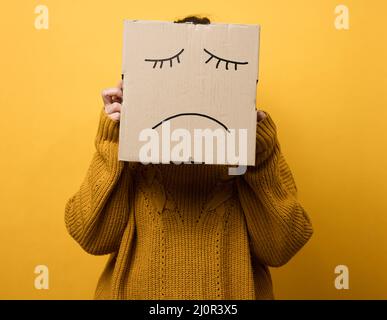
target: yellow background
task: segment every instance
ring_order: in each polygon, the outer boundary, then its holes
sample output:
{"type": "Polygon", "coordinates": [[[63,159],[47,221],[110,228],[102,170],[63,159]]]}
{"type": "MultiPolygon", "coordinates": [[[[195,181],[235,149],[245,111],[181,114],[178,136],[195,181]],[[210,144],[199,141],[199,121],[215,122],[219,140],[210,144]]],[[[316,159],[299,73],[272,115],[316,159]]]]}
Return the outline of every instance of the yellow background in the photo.
{"type": "Polygon", "coordinates": [[[2,5],[0,24],[1,54],[0,65],[1,191],[0,251],[2,258],[0,266],[0,299],[90,299],[107,257],[88,256],[67,234],[64,223],[64,207],[67,200],[78,188],[86,172],[94,150],[93,144],[101,105],[100,92],[103,88],[115,85],[120,78],[123,19],[171,20],[190,14],[208,15],[215,22],[262,24],[258,106],[271,114],[277,125],[282,149],[293,171],[299,190],[300,200],[311,216],[315,231],[313,238],[299,254],[284,267],[272,270],[276,297],[280,299],[334,299],[387,298],[387,231],[387,149],[386,125],[387,121],[387,42],[386,1],[347,0],[343,2],[328,0],[311,1],[307,0],[170,1],[90,0],[68,1],[50,0],[42,1],[18,0],[2,5]],[[34,267],[39,264],[48,265],[50,273],[50,290],[35,290],[34,285],[34,267]],[[350,30],[336,31],[334,8],[341,3],[347,5],[350,11],[350,30]],[[349,267],[349,290],[336,290],[334,286],[334,267],[341,264],[349,267]],[[36,30],[34,9],[39,3],[49,7],[49,30],[36,30]]]}

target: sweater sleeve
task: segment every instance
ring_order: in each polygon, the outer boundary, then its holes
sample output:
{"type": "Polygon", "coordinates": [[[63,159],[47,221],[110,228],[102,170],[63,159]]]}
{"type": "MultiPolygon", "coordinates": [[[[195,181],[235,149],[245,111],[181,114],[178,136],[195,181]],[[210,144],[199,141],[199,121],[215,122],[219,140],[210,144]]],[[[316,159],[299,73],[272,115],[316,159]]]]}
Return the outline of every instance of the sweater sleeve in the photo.
{"type": "Polygon", "coordinates": [[[127,162],[118,161],[118,150],[119,122],[110,119],[102,108],[100,116],[99,125],[95,141],[95,152],[85,177],[79,189],[68,201],[65,207],[65,222],[68,232],[80,245],[86,252],[97,255],[101,255],[115,252],[119,247],[122,236],[129,219],[129,203],[133,193],[132,178],[132,172],[127,162]]]}
{"type": "Polygon", "coordinates": [[[267,117],[257,123],[256,138],[256,165],[249,167],[244,175],[237,178],[237,184],[239,197],[244,213],[250,238],[250,244],[252,252],[261,263],[273,267],[278,267],[288,262],[303,246],[311,236],[313,231],[311,222],[307,214],[297,199],[297,189],[291,172],[281,152],[276,132],[276,127],[270,115],[266,113],[267,117]]]}

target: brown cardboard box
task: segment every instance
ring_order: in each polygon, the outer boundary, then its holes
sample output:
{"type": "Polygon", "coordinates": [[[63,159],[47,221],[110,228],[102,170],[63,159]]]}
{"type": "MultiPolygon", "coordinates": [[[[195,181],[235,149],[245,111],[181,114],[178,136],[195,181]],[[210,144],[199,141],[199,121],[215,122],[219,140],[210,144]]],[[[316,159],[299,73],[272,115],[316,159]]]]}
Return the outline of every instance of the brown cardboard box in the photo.
{"type": "Polygon", "coordinates": [[[209,164],[228,164],[255,165],[256,99],[256,82],[258,78],[259,34],[261,28],[257,25],[223,24],[195,25],[190,23],[180,24],[171,22],[126,20],[124,23],[123,72],[123,102],[120,123],[119,159],[126,161],[140,161],[144,163],[161,163],[194,161],[209,164]],[[244,143],[247,150],[242,149],[244,143]]]}

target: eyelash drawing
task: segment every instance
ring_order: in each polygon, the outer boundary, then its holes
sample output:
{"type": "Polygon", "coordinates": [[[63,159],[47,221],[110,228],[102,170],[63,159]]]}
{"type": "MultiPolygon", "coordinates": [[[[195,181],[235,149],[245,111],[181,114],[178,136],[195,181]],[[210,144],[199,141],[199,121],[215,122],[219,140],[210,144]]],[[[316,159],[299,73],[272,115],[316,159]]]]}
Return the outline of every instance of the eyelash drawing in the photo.
{"type": "Polygon", "coordinates": [[[249,63],[247,62],[241,62],[224,59],[217,56],[211,53],[211,52],[204,48],[203,50],[208,54],[210,55],[210,58],[205,62],[206,64],[212,60],[213,58],[218,59],[218,62],[216,64],[216,68],[218,68],[220,63],[222,61],[226,63],[225,67],[227,71],[228,69],[229,71],[228,65],[230,64],[234,64],[234,69],[237,70],[237,66],[240,65],[245,65],[249,63]]]}
{"type": "Polygon", "coordinates": [[[146,62],[154,62],[153,68],[155,68],[159,62],[160,64],[160,69],[163,67],[163,63],[167,61],[169,61],[170,67],[172,67],[172,62],[176,57],[177,62],[180,63],[180,56],[184,50],[185,49],[181,49],[180,52],[173,56],[169,58],[161,59],[145,59],[146,62]]]}

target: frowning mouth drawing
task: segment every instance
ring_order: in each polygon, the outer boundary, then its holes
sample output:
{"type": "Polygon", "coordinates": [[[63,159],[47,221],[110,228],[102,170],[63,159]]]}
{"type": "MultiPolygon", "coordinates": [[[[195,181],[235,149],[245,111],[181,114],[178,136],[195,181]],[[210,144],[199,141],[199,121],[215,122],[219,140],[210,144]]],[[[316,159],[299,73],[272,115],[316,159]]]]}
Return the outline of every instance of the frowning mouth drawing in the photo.
{"type": "Polygon", "coordinates": [[[161,125],[165,122],[178,117],[185,116],[197,116],[206,118],[211,120],[215,122],[221,126],[229,133],[230,131],[227,126],[220,121],[212,117],[205,114],[197,113],[181,113],[168,117],[165,119],[161,121],[152,127],[152,129],[155,129],[161,125]]]}

